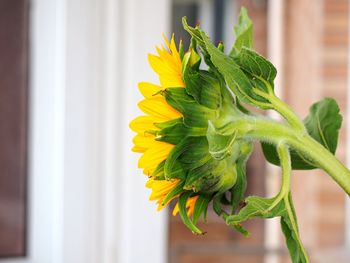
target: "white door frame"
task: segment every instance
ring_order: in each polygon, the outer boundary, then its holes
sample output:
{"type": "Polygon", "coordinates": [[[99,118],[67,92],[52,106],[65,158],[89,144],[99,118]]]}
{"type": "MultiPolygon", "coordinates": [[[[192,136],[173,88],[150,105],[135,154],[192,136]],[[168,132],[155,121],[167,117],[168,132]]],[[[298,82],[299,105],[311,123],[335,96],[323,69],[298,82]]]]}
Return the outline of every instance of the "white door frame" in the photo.
{"type": "Polygon", "coordinates": [[[132,134],[127,125],[137,113],[136,103],[139,98],[136,82],[143,80],[158,81],[147,65],[147,53],[154,51],[155,44],[162,42],[161,33],[169,33],[170,0],[150,0],[146,1],[124,0],[31,0],[30,52],[30,93],[29,182],[29,210],[28,257],[21,259],[7,259],[0,262],[33,263],[85,263],[144,262],[161,263],[166,261],[166,212],[157,215],[154,205],[148,201],[149,190],[145,189],[146,178],[136,169],[137,157],[130,151],[132,134]]]}

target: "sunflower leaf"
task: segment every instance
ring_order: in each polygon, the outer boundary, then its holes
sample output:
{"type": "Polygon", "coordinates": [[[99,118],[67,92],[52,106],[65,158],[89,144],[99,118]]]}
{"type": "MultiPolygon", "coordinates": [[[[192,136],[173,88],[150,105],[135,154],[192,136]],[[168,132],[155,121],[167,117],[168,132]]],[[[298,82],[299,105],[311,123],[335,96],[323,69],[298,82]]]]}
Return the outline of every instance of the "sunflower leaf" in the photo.
{"type": "Polygon", "coordinates": [[[234,58],[235,62],[242,68],[251,81],[254,87],[258,88],[263,91],[268,92],[266,85],[267,81],[272,89],[274,85],[274,80],[277,74],[277,70],[272,63],[262,56],[254,51],[246,47],[242,47],[239,53],[234,58]]]}
{"type": "Polygon", "coordinates": [[[238,23],[234,28],[235,33],[236,35],[236,39],[231,51],[229,54],[233,56],[240,52],[243,46],[244,47],[252,48],[253,46],[253,24],[249,17],[247,13],[247,11],[243,6],[240,11],[238,23]]]}
{"type": "MultiPolygon", "coordinates": [[[[309,134],[313,138],[334,154],[336,150],[339,134],[339,130],[342,123],[342,117],[339,112],[339,108],[335,100],[331,98],[327,98],[315,103],[310,107],[309,114],[304,120],[305,126],[309,134]]],[[[292,168],[296,170],[300,169],[304,170],[317,168],[317,165],[312,163],[312,161],[303,156],[299,152],[291,151],[292,168]]],[[[266,143],[262,143],[262,146],[265,157],[269,162],[276,165],[280,165],[279,159],[275,147],[266,143]]]]}
{"type": "Polygon", "coordinates": [[[234,226],[248,220],[259,217],[262,218],[266,218],[281,217],[281,222],[282,228],[286,238],[288,248],[291,254],[292,259],[293,263],[308,263],[307,256],[299,237],[299,231],[297,226],[297,222],[291,197],[289,193],[288,198],[280,198],[280,195],[273,198],[264,198],[255,196],[251,196],[246,199],[246,206],[240,210],[237,215],[231,215],[226,217],[226,223],[234,226]]]}

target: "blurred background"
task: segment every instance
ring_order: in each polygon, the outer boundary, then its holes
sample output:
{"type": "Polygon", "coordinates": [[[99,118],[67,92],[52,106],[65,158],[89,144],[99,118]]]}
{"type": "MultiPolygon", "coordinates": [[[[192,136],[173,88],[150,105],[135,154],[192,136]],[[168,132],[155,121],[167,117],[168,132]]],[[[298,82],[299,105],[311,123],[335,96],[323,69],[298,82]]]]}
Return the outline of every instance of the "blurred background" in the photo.
{"type": "MultiPolygon", "coordinates": [[[[158,83],[157,77],[147,64],[147,53],[155,53],[155,46],[162,43],[162,31],[169,37],[172,31],[188,45],[189,37],[181,27],[181,16],[187,16],[190,25],[200,24],[214,42],[223,41],[229,48],[234,40],[232,29],[241,6],[245,6],[254,23],[255,50],[272,60],[279,71],[275,84],[277,92],[302,117],[306,116],[310,104],[326,96],[334,97],[339,103],[344,120],[337,152],[339,159],[350,165],[350,146],[348,142],[349,67],[350,1],[344,0],[99,0],[0,0],[0,263],[33,263],[149,263],[212,263],[242,262],[251,263],[279,263],[290,262],[278,220],[252,220],[245,225],[252,234],[246,238],[234,232],[209,210],[208,223],[199,223],[207,235],[195,236],[183,226],[179,217],[172,217],[169,211],[156,212],[156,205],[148,201],[150,191],[144,187],[147,178],[137,168],[137,155],[131,152],[132,133],[127,124],[140,113],[135,104],[141,99],[136,83],[143,81],[158,83]]],[[[336,184],[321,170],[293,173],[293,189],[301,236],[313,263],[350,263],[350,201],[336,184]]],[[[265,163],[258,145],[248,164],[248,193],[257,195],[272,196],[279,190],[279,169],[265,163]]],[[[275,118],[274,113],[266,113],[275,118]]]]}

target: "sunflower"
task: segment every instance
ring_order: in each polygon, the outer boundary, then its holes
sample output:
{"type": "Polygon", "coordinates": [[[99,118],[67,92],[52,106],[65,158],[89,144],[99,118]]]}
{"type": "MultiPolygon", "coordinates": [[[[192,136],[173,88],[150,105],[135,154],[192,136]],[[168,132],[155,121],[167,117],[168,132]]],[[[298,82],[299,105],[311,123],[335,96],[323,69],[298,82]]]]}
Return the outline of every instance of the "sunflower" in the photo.
{"type": "MultiPolygon", "coordinates": [[[[182,77],[182,60],[179,52],[176,46],[173,35],[170,41],[163,35],[166,46],[156,47],[157,55],[149,54],[148,58],[150,66],[159,75],[160,85],[144,82],[139,83],[138,87],[145,99],[138,103],[139,108],[147,115],[135,118],[130,124],[130,128],[138,134],[133,138],[134,147],[131,149],[135,152],[142,153],[138,163],[138,167],[143,169],[143,173],[150,177],[145,186],[152,190],[150,200],[157,202],[159,211],[173,199],[177,197],[181,193],[177,189],[181,189],[182,180],[177,178],[166,179],[162,172],[157,171],[159,167],[163,167],[164,162],[172,151],[175,145],[172,143],[158,140],[157,133],[161,131],[160,127],[162,124],[171,122],[183,118],[183,114],[168,104],[161,92],[170,87],[184,88],[185,84],[182,77]]],[[[194,209],[196,199],[193,198],[187,202],[188,204],[188,213],[190,216],[194,209]]],[[[174,216],[179,209],[175,206],[174,216]]]]}

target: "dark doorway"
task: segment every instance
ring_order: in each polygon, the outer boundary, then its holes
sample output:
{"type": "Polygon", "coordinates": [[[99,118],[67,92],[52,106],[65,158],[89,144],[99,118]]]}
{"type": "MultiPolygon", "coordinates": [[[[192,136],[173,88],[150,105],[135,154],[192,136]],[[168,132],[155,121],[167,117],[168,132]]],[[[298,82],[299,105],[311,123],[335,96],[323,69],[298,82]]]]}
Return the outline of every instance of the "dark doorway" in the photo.
{"type": "Polygon", "coordinates": [[[0,258],[7,257],[16,257],[25,256],[26,252],[26,212],[27,152],[27,117],[28,83],[27,79],[28,73],[28,0],[1,0],[0,3],[0,146],[0,254],[0,258]]]}

